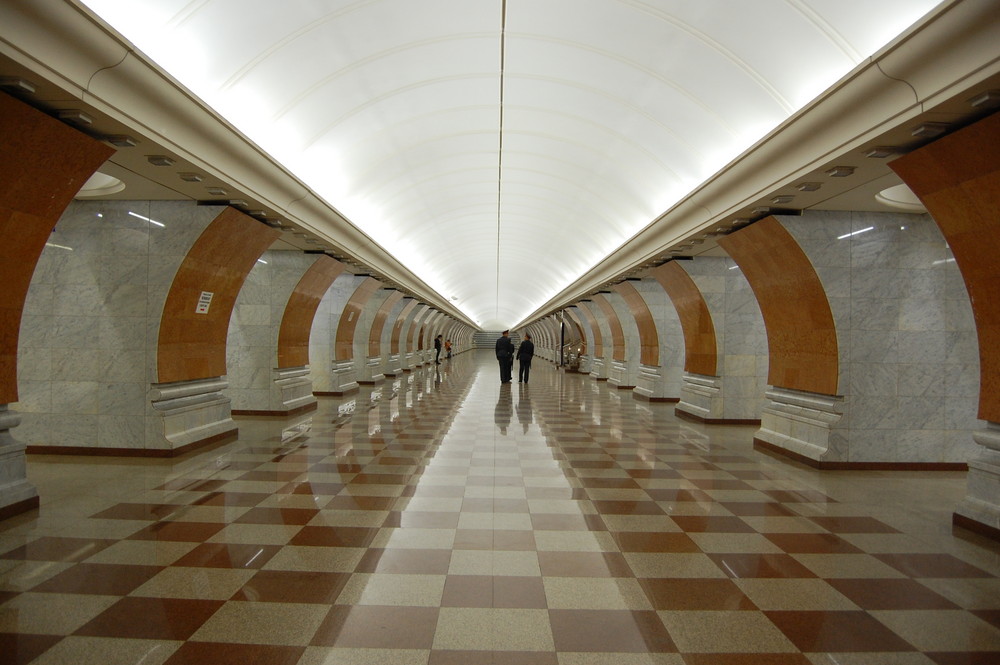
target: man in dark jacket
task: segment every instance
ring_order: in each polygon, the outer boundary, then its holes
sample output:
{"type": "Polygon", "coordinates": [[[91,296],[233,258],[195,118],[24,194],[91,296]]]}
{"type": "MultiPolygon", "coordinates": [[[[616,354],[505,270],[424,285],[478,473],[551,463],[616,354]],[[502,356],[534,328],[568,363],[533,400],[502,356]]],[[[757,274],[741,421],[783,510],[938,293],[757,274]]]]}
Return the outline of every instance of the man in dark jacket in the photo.
{"type": "Polygon", "coordinates": [[[496,356],[499,363],[501,383],[504,384],[510,383],[512,376],[512,367],[515,348],[512,342],[509,338],[509,330],[505,330],[497,341],[495,347],[496,356]]]}
{"type": "Polygon", "coordinates": [[[526,333],[523,340],[518,347],[516,356],[519,362],[519,378],[518,383],[528,383],[531,361],[534,354],[534,346],[530,334],[526,333]]]}
{"type": "Polygon", "coordinates": [[[440,364],[440,357],[442,346],[442,335],[438,334],[434,339],[435,359],[435,364],[440,364]]]}

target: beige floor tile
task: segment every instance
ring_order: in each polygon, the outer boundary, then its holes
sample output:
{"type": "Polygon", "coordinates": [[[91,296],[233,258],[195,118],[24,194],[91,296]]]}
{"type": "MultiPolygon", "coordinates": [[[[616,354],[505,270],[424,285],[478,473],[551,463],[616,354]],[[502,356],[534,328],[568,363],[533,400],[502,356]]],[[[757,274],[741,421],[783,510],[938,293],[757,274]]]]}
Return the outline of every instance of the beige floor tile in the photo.
{"type": "Polygon", "coordinates": [[[29,593],[20,594],[0,607],[0,633],[26,633],[60,635],[68,635],[115,603],[120,597],[99,595],[77,594],[29,593]]]}
{"type": "Polygon", "coordinates": [[[32,661],[32,665],[162,665],[184,642],[176,641],[69,636],[46,651],[40,656],[32,661]]]}
{"type": "Polygon", "coordinates": [[[444,575],[396,574],[365,574],[357,573],[352,575],[346,586],[337,599],[337,604],[436,607],[440,606],[446,578],[444,575]]]}
{"type": "Polygon", "coordinates": [[[870,611],[875,618],[922,651],[942,652],[953,651],[1000,651],[1000,630],[975,616],[962,610],[921,611],[917,610],[870,611]]]}
{"type": "Polygon", "coordinates": [[[616,532],[620,531],[641,532],[676,532],[681,530],[676,523],[667,516],[649,515],[615,515],[607,514],[602,516],[602,520],[610,531],[616,532]]]}
{"type": "Polygon", "coordinates": [[[804,517],[782,516],[765,517],[761,516],[743,516],[742,519],[759,533],[820,533],[827,532],[824,528],[804,517]]]}
{"type": "Polygon", "coordinates": [[[326,647],[308,647],[296,665],[426,665],[430,654],[429,650],[407,649],[346,648],[326,647]]]}
{"type": "Polygon", "coordinates": [[[452,555],[448,573],[452,575],[530,576],[541,576],[537,556],[534,551],[504,551],[482,550],[455,550],[452,555]]]}
{"type": "Polygon", "coordinates": [[[762,613],[750,611],[662,611],[658,613],[681,653],[697,653],[707,652],[726,653],[793,653],[799,650],[762,613]]]}
{"type": "Polygon", "coordinates": [[[935,665],[933,661],[922,653],[912,652],[863,653],[856,653],[805,654],[813,665],[935,665]]]}
{"type": "Polygon", "coordinates": [[[949,578],[945,579],[929,578],[921,578],[919,582],[965,609],[996,609],[1000,595],[1000,579],[994,578],[949,578]]]}
{"type": "Polygon", "coordinates": [[[274,545],[285,545],[303,528],[299,525],[240,524],[229,524],[205,541],[212,543],[253,544],[274,545]]]}
{"type": "Polygon", "coordinates": [[[547,610],[476,608],[441,608],[433,644],[433,649],[460,650],[523,651],[555,651],[547,610]]]}
{"type": "Polygon", "coordinates": [[[315,516],[308,522],[308,526],[333,526],[380,527],[389,515],[389,511],[361,510],[324,510],[315,516]]]}
{"type": "Polygon", "coordinates": [[[817,579],[750,578],[733,580],[760,610],[827,610],[831,611],[842,610],[860,610],[855,604],[823,580],[817,579]]]}
{"type": "Polygon", "coordinates": [[[793,557],[818,576],[824,578],[897,578],[906,576],[894,568],[867,554],[792,554],[793,557]]]}
{"type": "Polygon", "coordinates": [[[705,554],[697,553],[630,553],[623,553],[626,560],[637,577],[666,578],[726,578],[726,574],[705,554]]]}
{"type": "Polygon", "coordinates": [[[195,641],[302,646],[307,645],[329,610],[329,606],[317,604],[271,603],[231,601],[224,605],[198,629],[190,639],[195,641]]]}
{"type": "Polygon", "coordinates": [[[682,655],[669,653],[661,654],[641,654],[619,653],[610,654],[600,653],[561,652],[557,654],[559,665],[685,665],[682,655]]]}
{"type": "Polygon", "coordinates": [[[550,514],[569,514],[573,515],[592,514],[597,513],[589,501],[572,500],[568,499],[564,500],[550,500],[528,499],[528,503],[529,513],[550,514]]]}
{"type": "Polygon", "coordinates": [[[0,573],[0,591],[26,591],[51,578],[74,565],[73,563],[67,563],[43,561],[18,561],[7,570],[0,573]]]}
{"type": "Polygon", "coordinates": [[[688,535],[704,553],[781,553],[784,551],[761,534],[741,533],[688,533],[688,535]]]}
{"type": "Polygon", "coordinates": [[[575,531],[535,531],[535,540],[538,551],[585,551],[590,552],[617,551],[617,546],[609,533],[605,532],[575,531]]]}
{"type": "Polygon", "coordinates": [[[186,542],[126,540],[121,540],[102,550],[85,560],[86,563],[151,565],[168,566],[196,547],[199,543],[186,542]]]}
{"type": "Polygon", "coordinates": [[[543,580],[548,609],[626,610],[649,610],[653,609],[641,587],[635,579],[625,578],[611,578],[597,579],[591,578],[547,577],[543,580]]]}
{"type": "Polygon", "coordinates": [[[323,572],[353,572],[367,550],[363,548],[357,548],[339,547],[335,548],[302,546],[285,546],[274,555],[262,568],[268,570],[308,571],[323,572]]]}
{"type": "Polygon", "coordinates": [[[385,528],[378,533],[372,542],[371,547],[378,548],[427,549],[449,549],[454,545],[455,529],[395,528],[385,528]]]}
{"type": "Polygon", "coordinates": [[[131,596],[228,600],[255,574],[254,570],[182,567],[168,567],[131,592],[131,596]]]}

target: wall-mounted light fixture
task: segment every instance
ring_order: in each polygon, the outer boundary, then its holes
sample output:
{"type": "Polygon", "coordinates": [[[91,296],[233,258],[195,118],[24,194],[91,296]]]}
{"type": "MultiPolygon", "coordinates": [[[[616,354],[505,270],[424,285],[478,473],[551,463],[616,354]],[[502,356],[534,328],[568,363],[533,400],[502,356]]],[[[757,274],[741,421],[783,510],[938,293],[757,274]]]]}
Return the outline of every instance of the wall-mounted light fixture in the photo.
{"type": "Polygon", "coordinates": [[[162,155],[147,155],[146,157],[148,162],[153,165],[162,167],[165,166],[172,166],[175,162],[175,160],[169,157],[162,155]]]}
{"type": "Polygon", "coordinates": [[[836,166],[825,171],[825,175],[832,177],[846,177],[852,175],[855,171],[855,167],[851,166],[836,166]]]}

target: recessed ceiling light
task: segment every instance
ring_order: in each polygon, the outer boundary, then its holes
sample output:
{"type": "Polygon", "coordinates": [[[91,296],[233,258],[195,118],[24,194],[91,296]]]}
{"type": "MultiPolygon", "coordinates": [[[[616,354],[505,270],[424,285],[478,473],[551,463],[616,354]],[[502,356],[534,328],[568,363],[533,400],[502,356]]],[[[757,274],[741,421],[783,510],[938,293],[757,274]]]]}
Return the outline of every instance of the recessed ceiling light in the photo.
{"type": "Polygon", "coordinates": [[[948,130],[949,126],[948,124],[939,122],[927,122],[918,126],[911,131],[911,135],[916,137],[929,138],[937,137],[943,134],[948,130]]]}
{"type": "Polygon", "coordinates": [[[172,166],[176,161],[169,157],[161,155],[147,155],[146,157],[148,162],[153,165],[158,166],[172,166]]]}
{"type": "Polygon", "coordinates": [[[65,109],[57,112],[57,117],[61,120],[79,125],[88,126],[93,124],[93,118],[86,113],[78,109],[65,109]]]}
{"type": "Polygon", "coordinates": [[[224,196],[228,194],[228,191],[222,188],[218,187],[207,187],[206,189],[209,194],[216,196],[224,196]]]}
{"type": "Polygon", "coordinates": [[[0,87],[8,89],[17,92],[34,93],[36,89],[35,85],[30,81],[19,77],[0,77],[0,87]]]}
{"type": "Polygon", "coordinates": [[[791,195],[780,195],[772,198],[771,203],[780,205],[785,204],[791,202],[795,197],[791,195]]]}
{"type": "Polygon", "coordinates": [[[105,137],[105,141],[117,147],[135,147],[137,144],[137,140],[130,136],[126,135],[110,135],[105,137]]]}
{"type": "Polygon", "coordinates": [[[968,100],[968,103],[974,108],[980,109],[991,108],[1000,104],[1000,90],[988,90],[968,100]]]}
{"type": "Polygon", "coordinates": [[[821,183],[815,182],[803,182],[796,186],[797,191],[807,192],[816,191],[822,187],[821,183]]]}
{"type": "Polygon", "coordinates": [[[875,146],[865,152],[866,157],[871,158],[886,158],[898,153],[898,149],[893,146],[875,146]]]}
{"type": "Polygon", "coordinates": [[[181,180],[189,182],[200,182],[204,179],[200,174],[194,173],[179,173],[178,175],[181,180]]]}

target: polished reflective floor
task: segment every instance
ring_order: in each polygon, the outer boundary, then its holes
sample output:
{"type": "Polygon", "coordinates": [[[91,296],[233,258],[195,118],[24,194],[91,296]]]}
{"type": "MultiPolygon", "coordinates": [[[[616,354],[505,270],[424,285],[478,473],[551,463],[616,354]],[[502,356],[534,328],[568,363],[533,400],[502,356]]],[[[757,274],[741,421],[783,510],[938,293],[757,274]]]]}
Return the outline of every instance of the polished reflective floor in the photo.
{"type": "Polygon", "coordinates": [[[322,398],[318,411],[293,420],[239,418],[239,441],[176,461],[32,456],[28,470],[42,497],[41,511],[0,522],[0,664],[420,664],[592,665],[597,664],[944,665],[1000,663],[1000,545],[951,528],[950,512],[964,494],[964,474],[948,472],[819,472],[753,451],[751,427],[702,426],[675,419],[672,405],[635,401],[629,393],[537,360],[529,384],[500,385],[492,352],[470,352],[341,399],[322,398]]]}

